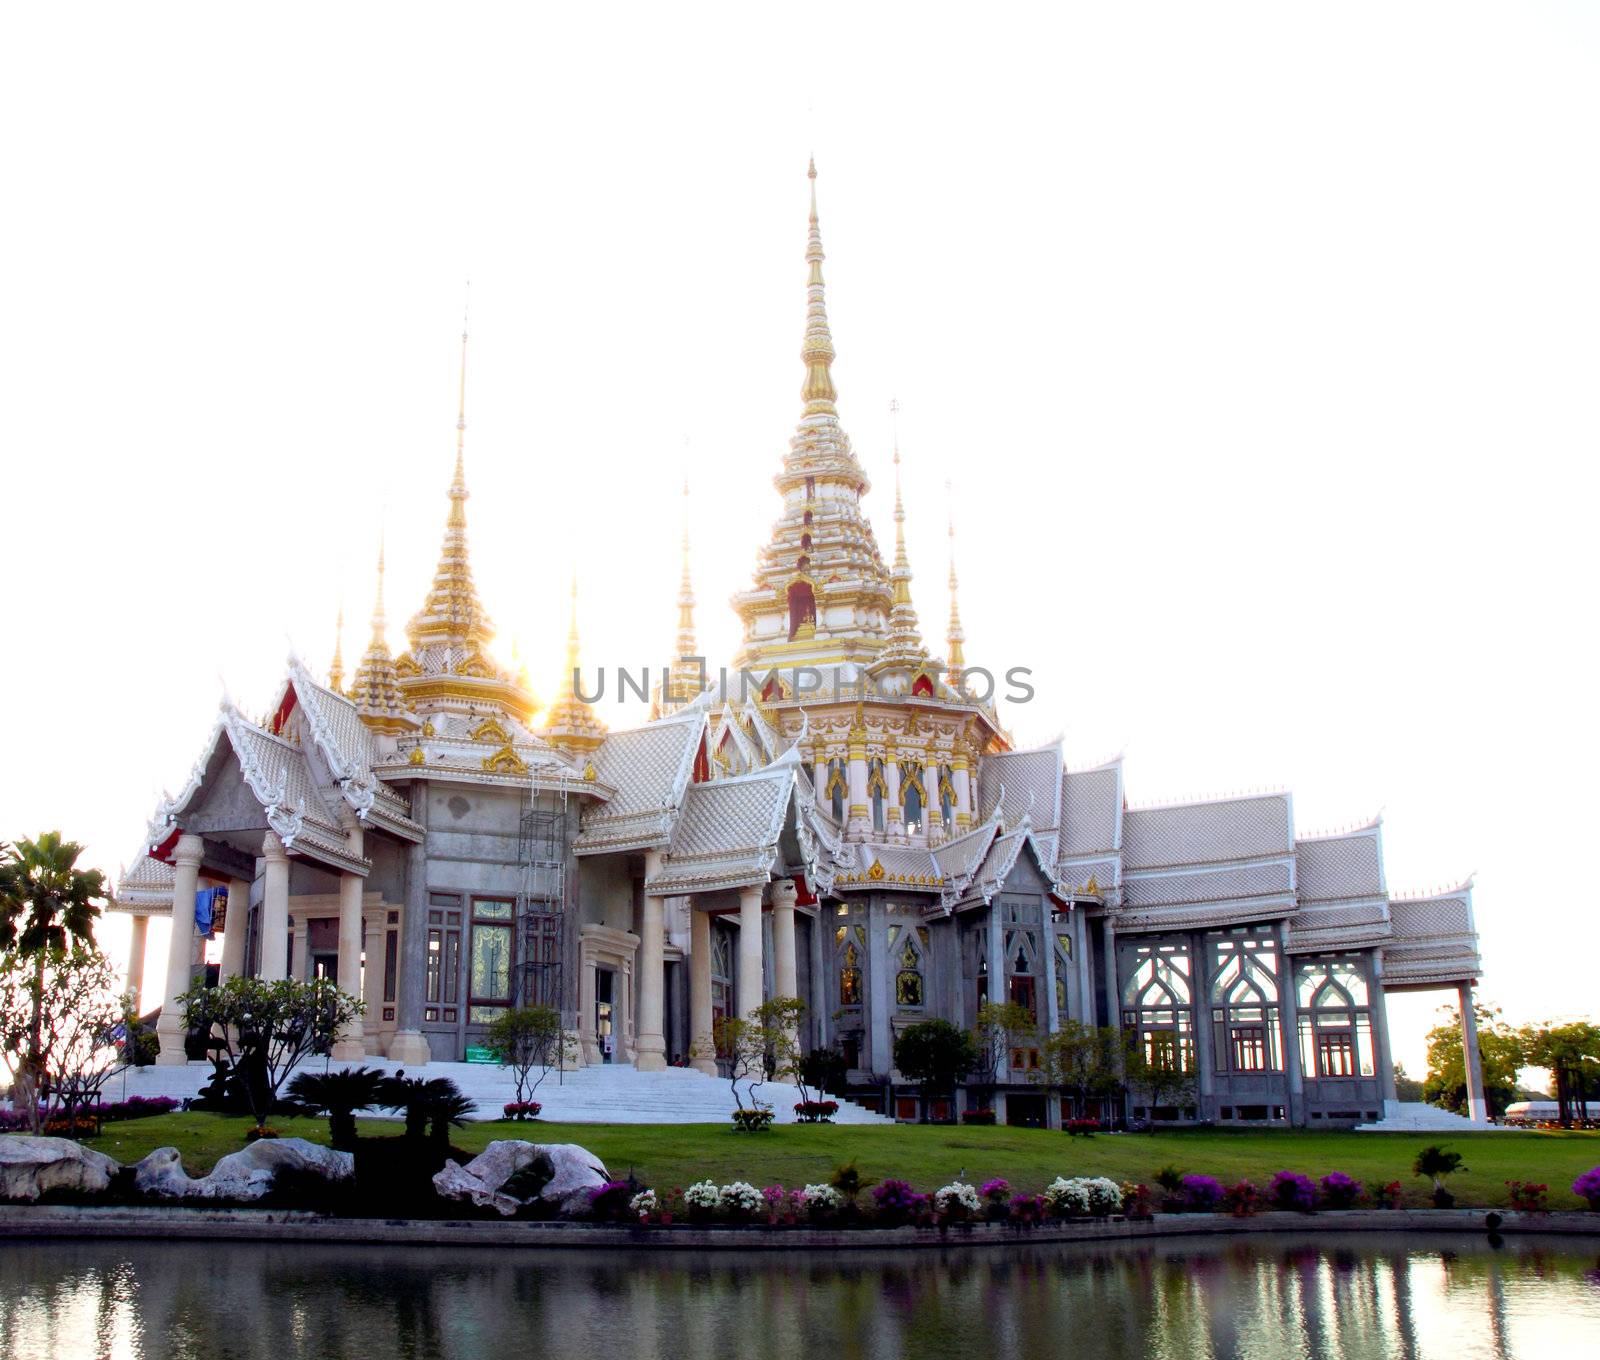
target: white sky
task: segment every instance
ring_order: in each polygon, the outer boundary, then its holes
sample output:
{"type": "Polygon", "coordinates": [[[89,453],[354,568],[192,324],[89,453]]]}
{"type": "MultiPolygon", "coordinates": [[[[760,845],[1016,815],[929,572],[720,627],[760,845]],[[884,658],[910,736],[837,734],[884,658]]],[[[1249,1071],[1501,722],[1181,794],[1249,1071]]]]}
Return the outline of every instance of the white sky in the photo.
{"type": "MultiPolygon", "coordinates": [[[[1600,11],[1578,4],[1042,6],[569,7],[545,12],[382,5],[9,7],[0,23],[0,163],[9,202],[0,265],[0,397],[8,656],[1,674],[0,837],[60,826],[111,872],[134,851],[161,786],[179,787],[209,728],[223,681],[250,708],[265,704],[290,643],[324,666],[342,596],[347,663],[363,649],[378,534],[387,507],[391,643],[421,599],[438,551],[451,458],[462,281],[473,280],[468,466],[474,570],[507,652],[515,632],[545,694],[558,683],[569,564],[580,563],[586,662],[660,664],[672,639],[683,443],[688,438],[703,648],[729,655],[738,634],[729,608],[778,509],[770,482],[800,409],[806,154],[816,151],[841,415],[878,487],[867,504],[891,544],[887,403],[898,395],[916,598],[928,637],[944,633],[944,480],[955,481],[968,660],[1034,668],[1039,698],[1007,715],[1024,743],[1063,733],[1075,764],[1125,750],[1134,800],[1288,784],[1302,831],[1358,821],[1382,807],[1391,888],[1434,886],[1475,871],[1487,997],[1516,1020],[1593,1009],[1594,532],[1600,213],[1595,165],[1600,11]]],[[[1417,1075],[1430,997],[1392,1004],[1400,1054],[1417,1075]]]]}

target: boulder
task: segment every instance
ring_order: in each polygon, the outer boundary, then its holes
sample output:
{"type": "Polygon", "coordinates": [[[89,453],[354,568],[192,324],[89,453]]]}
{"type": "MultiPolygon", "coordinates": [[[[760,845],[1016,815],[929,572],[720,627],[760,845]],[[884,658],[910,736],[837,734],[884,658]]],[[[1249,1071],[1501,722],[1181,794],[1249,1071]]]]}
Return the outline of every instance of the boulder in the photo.
{"type": "Polygon", "coordinates": [[[111,1158],[68,1139],[25,1135],[0,1135],[0,1200],[31,1202],[47,1191],[62,1190],[91,1194],[106,1191],[121,1166],[111,1158]]]}
{"type": "Polygon", "coordinates": [[[496,1140],[463,1168],[451,1160],[432,1180],[437,1193],[446,1199],[466,1199],[482,1207],[491,1207],[508,1216],[527,1201],[502,1193],[502,1188],[518,1171],[536,1165],[544,1181],[538,1199],[562,1213],[573,1216],[587,1212],[592,1191],[610,1179],[602,1161],[577,1144],[536,1144],[518,1140],[496,1140]]]}
{"type": "Polygon", "coordinates": [[[135,1167],[135,1184],[140,1193],[156,1197],[248,1201],[260,1199],[271,1190],[276,1173],[286,1169],[315,1174],[332,1183],[351,1180],[354,1174],[354,1156],[297,1138],[258,1140],[239,1151],[220,1158],[208,1177],[192,1178],[184,1172],[177,1148],[163,1148],[151,1153],[135,1167]]]}
{"type": "Polygon", "coordinates": [[[198,1198],[204,1195],[204,1181],[191,1178],[184,1171],[179,1150],[171,1146],[154,1150],[134,1166],[134,1182],[137,1192],[142,1196],[157,1198],[198,1198]]]}

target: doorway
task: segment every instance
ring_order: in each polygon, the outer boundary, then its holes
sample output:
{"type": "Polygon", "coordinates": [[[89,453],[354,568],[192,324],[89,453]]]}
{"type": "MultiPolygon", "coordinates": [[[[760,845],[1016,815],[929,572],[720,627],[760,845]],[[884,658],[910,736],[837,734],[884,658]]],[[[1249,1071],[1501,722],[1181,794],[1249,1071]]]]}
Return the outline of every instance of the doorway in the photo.
{"type": "Polygon", "coordinates": [[[615,969],[596,967],[596,990],[595,1036],[600,1050],[602,1062],[609,1064],[616,1060],[613,1014],[614,1006],[615,969]]]}

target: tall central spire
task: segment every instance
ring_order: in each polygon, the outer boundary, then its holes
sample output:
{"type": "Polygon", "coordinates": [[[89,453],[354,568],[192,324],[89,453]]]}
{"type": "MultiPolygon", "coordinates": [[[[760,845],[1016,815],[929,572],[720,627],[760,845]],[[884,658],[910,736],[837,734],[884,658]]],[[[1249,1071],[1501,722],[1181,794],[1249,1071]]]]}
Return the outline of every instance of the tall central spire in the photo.
{"type": "Polygon", "coordinates": [[[816,169],[814,158],[809,163],[810,195],[809,231],[806,258],[809,266],[807,322],[801,355],[807,371],[802,393],[805,403],[804,414],[835,414],[837,393],[831,374],[831,364],[835,355],[826,313],[822,267],[824,256],[820,233],[816,196],[816,169]]]}
{"type": "MultiPolygon", "coordinates": [[[[960,674],[965,669],[964,648],[964,634],[958,609],[958,581],[955,562],[955,531],[952,506],[948,511],[949,569],[950,618],[947,633],[947,667],[952,676],[951,684],[959,684],[960,674]]],[[[946,482],[947,498],[951,496],[951,485],[946,482]]]]}
{"type": "Polygon", "coordinates": [[[468,310],[464,307],[459,376],[457,435],[457,447],[453,480],[449,492],[451,507],[448,523],[453,527],[465,528],[465,502],[468,497],[464,475],[465,391],[468,330],[468,310]]]}

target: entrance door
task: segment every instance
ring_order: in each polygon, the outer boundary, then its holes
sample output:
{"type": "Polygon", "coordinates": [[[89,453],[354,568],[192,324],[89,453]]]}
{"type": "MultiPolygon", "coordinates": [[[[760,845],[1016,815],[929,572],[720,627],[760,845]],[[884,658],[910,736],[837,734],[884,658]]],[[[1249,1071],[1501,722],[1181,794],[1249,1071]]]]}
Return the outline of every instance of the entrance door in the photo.
{"type": "Polygon", "coordinates": [[[613,1020],[613,1001],[615,973],[612,969],[596,968],[596,1000],[595,1033],[604,1064],[615,1061],[615,1044],[613,1020]]]}
{"type": "Polygon", "coordinates": [[[338,984],[338,956],[336,952],[328,953],[317,952],[312,955],[312,971],[311,975],[313,979],[323,979],[338,984]]]}

